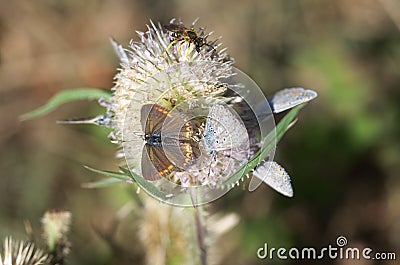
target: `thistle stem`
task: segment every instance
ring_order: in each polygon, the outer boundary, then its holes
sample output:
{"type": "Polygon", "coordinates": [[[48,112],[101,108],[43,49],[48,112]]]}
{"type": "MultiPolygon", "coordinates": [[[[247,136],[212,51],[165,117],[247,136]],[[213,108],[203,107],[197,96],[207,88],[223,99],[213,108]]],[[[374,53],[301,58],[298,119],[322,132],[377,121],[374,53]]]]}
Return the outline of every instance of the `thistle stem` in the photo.
{"type": "Polygon", "coordinates": [[[201,265],[207,265],[207,251],[204,239],[205,233],[201,220],[200,212],[200,208],[199,207],[195,207],[195,213],[194,211],[195,217],[196,232],[197,236],[198,244],[200,252],[200,257],[201,265]]]}

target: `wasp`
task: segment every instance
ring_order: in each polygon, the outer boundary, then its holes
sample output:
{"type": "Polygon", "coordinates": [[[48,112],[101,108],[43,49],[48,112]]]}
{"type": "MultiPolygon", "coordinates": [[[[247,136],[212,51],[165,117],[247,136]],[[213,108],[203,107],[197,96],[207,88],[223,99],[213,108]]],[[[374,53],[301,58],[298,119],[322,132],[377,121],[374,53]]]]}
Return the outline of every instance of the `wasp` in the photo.
{"type": "Polygon", "coordinates": [[[204,46],[206,46],[213,50],[213,55],[215,55],[216,51],[214,47],[210,44],[206,42],[206,38],[203,33],[197,33],[195,29],[193,27],[189,28],[186,27],[182,24],[171,23],[167,25],[164,25],[164,28],[168,31],[172,33],[171,36],[172,39],[170,43],[164,52],[165,53],[174,45],[177,43],[182,42],[186,42],[194,44],[195,48],[195,50],[199,53],[204,46]]]}

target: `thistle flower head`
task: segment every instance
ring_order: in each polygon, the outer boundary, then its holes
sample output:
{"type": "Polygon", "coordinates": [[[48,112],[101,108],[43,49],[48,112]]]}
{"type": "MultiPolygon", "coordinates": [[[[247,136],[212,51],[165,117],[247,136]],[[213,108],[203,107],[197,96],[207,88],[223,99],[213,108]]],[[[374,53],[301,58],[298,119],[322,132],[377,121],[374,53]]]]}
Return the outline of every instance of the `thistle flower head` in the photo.
{"type": "Polygon", "coordinates": [[[130,47],[126,49],[112,39],[112,44],[120,59],[121,63],[115,78],[115,85],[112,89],[114,95],[107,101],[100,102],[107,108],[107,119],[114,133],[110,134],[111,141],[122,147],[117,154],[119,158],[124,158],[127,166],[132,173],[151,181],[157,180],[154,185],[172,198],[183,192],[190,195],[185,202],[177,200],[172,204],[193,204],[194,196],[196,203],[200,193],[203,198],[197,203],[205,203],[221,196],[228,191],[231,186],[220,184],[245,164],[251,154],[250,147],[252,140],[245,125],[232,107],[235,102],[247,97],[251,100],[258,100],[264,102],[262,108],[267,102],[261,91],[258,96],[251,95],[250,91],[255,84],[244,74],[232,66],[233,61],[215,40],[209,40],[211,34],[206,34],[203,28],[198,29],[193,25],[187,28],[180,20],[171,20],[170,24],[162,26],[151,22],[145,32],[137,32],[139,40],[130,42],[130,47]],[[211,117],[211,109],[216,105],[220,106],[211,117]],[[247,81],[242,85],[241,80],[247,81]]]}
{"type": "Polygon", "coordinates": [[[35,247],[34,243],[29,243],[21,241],[15,241],[10,237],[5,238],[3,247],[0,253],[0,265],[32,265],[47,264],[48,258],[47,254],[41,250],[35,247]]]}
{"type": "Polygon", "coordinates": [[[48,247],[50,251],[55,251],[58,244],[65,245],[67,241],[67,234],[69,230],[71,223],[71,213],[64,211],[47,211],[44,215],[42,219],[43,235],[46,241],[48,247]]]}
{"type": "MultiPolygon", "coordinates": [[[[170,24],[165,26],[157,25],[151,22],[146,32],[137,32],[140,41],[131,41],[129,49],[125,49],[112,39],[112,43],[121,61],[121,67],[115,77],[115,85],[112,89],[114,95],[105,105],[108,111],[114,131],[112,135],[113,141],[124,146],[126,153],[119,155],[128,159],[128,164],[131,170],[136,170],[140,174],[140,155],[143,144],[142,135],[141,107],[145,104],[158,104],[169,110],[184,104],[186,109],[182,112],[189,112],[207,101],[211,101],[216,99],[224,93],[228,88],[219,82],[221,78],[227,78],[233,75],[231,68],[233,60],[228,57],[224,49],[217,52],[219,45],[216,40],[208,41],[209,34],[205,34],[203,29],[196,30],[194,24],[190,27],[184,26],[182,22],[177,20],[171,20],[170,24]]],[[[203,176],[191,176],[179,174],[173,179],[181,183],[195,183],[201,180],[202,184],[216,184],[207,175],[215,175],[212,169],[203,176]]],[[[203,115],[203,123],[208,110],[203,107],[203,112],[197,113],[203,115]]],[[[220,101],[227,99],[220,97],[220,101]]]]}
{"type": "MultiPolygon", "coordinates": [[[[206,47],[199,52],[196,51],[196,46],[193,42],[183,39],[178,41],[170,36],[175,33],[169,30],[160,24],[155,25],[152,21],[147,27],[147,32],[136,31],[140,41],[131,40],[129,49],[125,49],[113,40],[111,41],[120,59],[121,65],[115,77],[115,85],[112,89],[113,95],[108,104],[106,103],[110,116],[112,116],[112,125],[114,129],[115,140],[119,143],[122,141],[122,134],[128,109],[130,108],[130,115],[136,110],[138,114],[142,105],[149,102],[158,102],[168,107],[181,101],[197,97],[219,94],[224,91],[219,87],[215,87],[217,75],[210,75],[213,69],[204,68],[204,62],[219,62],[227,67],[220,72],[226,71],[225,75],[229,75],[229,66],[234,62],[226,55],[225,50],[215,51],[220,45],[213,41],[213,50],[206,47]],[[207,86],[193,84],[190,86],[179,85],[173,89],[161,87],[163,84],[157,87],[150,87],[149,83],[157,86],[157,82],[152,84],[156,77],[166,71],[179,81],[186,76],[182,76],[187,69],[180,69],[179,64],[184,63],[190,64],[194,62],[203,62],[203,64],[194,65],[192,70],[196,71],[197,79],[207,86]],[[166,92],[167,94],[163,100],[157,97],[166,92]],[[150,88],[156,89],[152,92],[150,88]],[[175,45],[170,44],[176,41],[175,45]]],[[[184,27],[181,21],[173,19],[169,24],[184,27]]],[[[203,32],[195,34],[200,34],[204,40],[208,36],[203,32]]],[[[139,131],[141,128],[133,128],[139,131]]]]}

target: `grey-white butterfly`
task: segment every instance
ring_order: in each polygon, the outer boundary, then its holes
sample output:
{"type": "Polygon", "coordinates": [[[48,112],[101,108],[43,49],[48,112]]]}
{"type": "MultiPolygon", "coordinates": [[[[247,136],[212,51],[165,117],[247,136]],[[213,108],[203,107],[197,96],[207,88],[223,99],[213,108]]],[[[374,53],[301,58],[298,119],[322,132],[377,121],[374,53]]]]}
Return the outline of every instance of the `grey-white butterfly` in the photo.
{"type": "Polygon", "coordinates": [[[202,142],[205,150],[202,156],[200,168],[205,168],[209,178],[216,178],[212,180],[218,182],[229,176],[238,170],[241,166],[247,162],[250,154],[249,142],[249,138],[247,130],[242,120],[236,112],[225,104],[216,104],[211,107],[207,116],[206,122],[202,138],[202,142]]]}
{"type": "Polygon", "coordinates": [[[266,161],[257,167],[253,173],[253,175],[271,187],[275,190],[284,195],[289,197],[293,197],[293,190],[290,177],[283,167],[274,161],[266,161]]]}
{"type": "Polygon", "coordinates": [[[204,144],[205,148],[208,153],[214,153],[214,152],[232,149],[240,147],[246,148],[246,144],[248,147],[249,141],[248,133],[245,126],[238,115],[232,111],[230,109],[228,106],[221,104],[216,104],[211,107],[206,120],[206,123],[203,135],[204,144]]]}
{"type": "MultiPolygon", "coordinates": [[[[290,177],[282,167],[274,161],[270,161],[258,166],[254,172],[254,176],[249,183],[249,191],[253,191],[263,182],[269,185],[284,195],[291,197],[293,196],[293,191],[290,182],[290,177]]],[[[317,97],[317,93],[314,91],[298,87],[296,88],[289,88],[283,89],[274,94],[274,96],[268,99],[271,108],[274,113],[279,113],[292,108],[296,106],[307,102],[317,97]]]]}
{"type": "Polygon", "coordinates": [[[302,88],[299,87],[295,88],[289,88],[283,89],[274,94],[274,96],[268,100],[271,107],[274,113],[279,113],[294,107],[303,103],[305,103],[317,97],[317,93],[315,91],[302,88]]]}

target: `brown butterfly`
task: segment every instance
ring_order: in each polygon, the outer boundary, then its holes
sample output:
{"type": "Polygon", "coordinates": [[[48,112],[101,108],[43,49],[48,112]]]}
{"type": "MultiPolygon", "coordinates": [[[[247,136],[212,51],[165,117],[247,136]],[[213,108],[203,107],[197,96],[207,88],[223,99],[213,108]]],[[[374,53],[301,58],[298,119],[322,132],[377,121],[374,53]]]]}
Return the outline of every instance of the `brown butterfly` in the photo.
{"type": "Polygon", "coordinates": [[[162,177],[166,177],[173,172],[184,171],[187,166],[197,157],[198,152],[198,144],[193,139],[195,128],[195,123],[180,113],[172,113],[167,109],[157,104],[147,104],[141,107],[141,123],[144,134],[143,138],[146,143],[143,149],[141,162],[142,174],[145,179],[152,181],[160,179],[162,177]]]}

